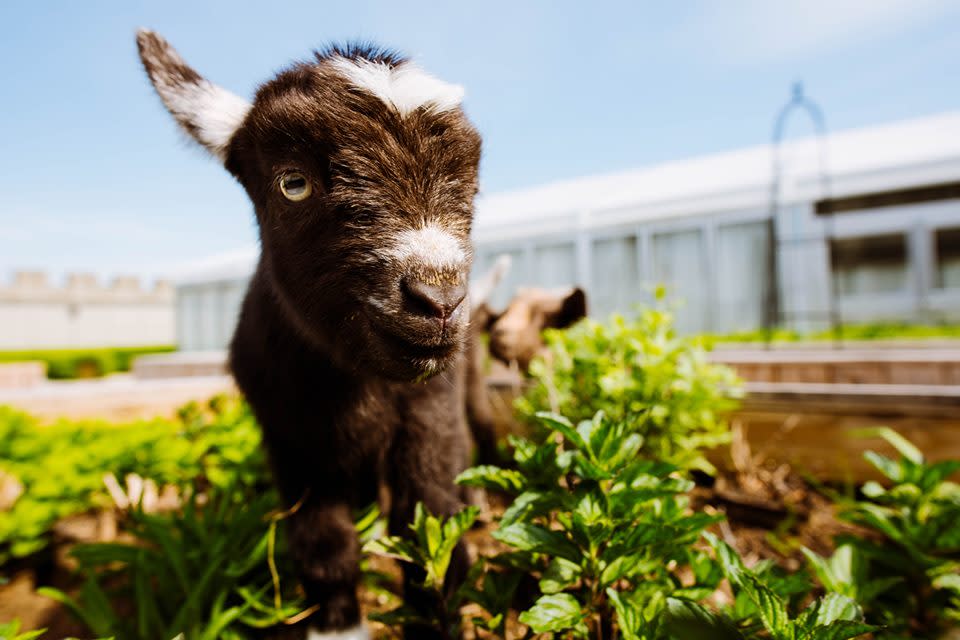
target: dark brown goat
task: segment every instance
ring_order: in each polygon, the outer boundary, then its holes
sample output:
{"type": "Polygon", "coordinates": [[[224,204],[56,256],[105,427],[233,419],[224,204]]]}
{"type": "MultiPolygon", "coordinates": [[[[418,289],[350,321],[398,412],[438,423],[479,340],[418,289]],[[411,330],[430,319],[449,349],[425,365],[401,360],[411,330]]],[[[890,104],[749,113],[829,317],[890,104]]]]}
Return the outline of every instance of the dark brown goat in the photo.
{"type": "MultiPolygon", "coordinates": [[[[159,35],[142,30],[137,38],[144,67],[167,108],[187,133],[214,154],[244,187],[253,203],[260,233],[261,257],[249,288],[231,346],[231,370],[261,424],[277,482],[287,506],[299,505],[288,521],[290,543],[310,605],[317,607],[309,620],[312,638],[366,638],[357,602],[358,543],[350,511],[375,501],[381,481],[390,487],[389,529],[405,536],[418,500],[436,514],[449,515],[461,506],[452,480],[465,464],[469,445],[465,419],[465,343],[468,337],[466,282],[473,256],[469,240],[481,141],[459,106],[463,90],[433,78],[397,54],[369,48],[331,48],[262,84],[251,104],[201,78],[159,35]]],[[[407,601],[417,608],[430,605],[412,586],[421,577],[413,567],[404,567],[407,601]]],[[[453,585],[466,568],[464,550],[458,547],[448,577],[453,585]]],[[[429,628],[406,627],[407,638],[439,638],[429,628]]]]}

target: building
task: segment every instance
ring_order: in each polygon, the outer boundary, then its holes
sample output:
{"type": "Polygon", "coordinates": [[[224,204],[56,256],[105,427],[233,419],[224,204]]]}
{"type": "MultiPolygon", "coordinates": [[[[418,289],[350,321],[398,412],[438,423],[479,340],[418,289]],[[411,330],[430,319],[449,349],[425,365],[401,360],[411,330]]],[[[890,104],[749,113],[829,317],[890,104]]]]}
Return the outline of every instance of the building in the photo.
{"type": "Polygon", "coordinates": [[[147,346],[175,344],[174,288],[169,282],[158,281],[151,290],[144,290],[135,277],[118,277],[107,286],[102,286],[94,275],[86,274],[68,274],[64,286],[54,286],[44,272],[17,272],[9,284],[0,286],[0,350],[16,350],[64,348],[147,346]]]}
{"type": "MultiPolygon", "coordinates": [[[[960,321],[960,111],[834,134],[822,141],[801,138],[780,147],[779,189],[773,194],[773,147],[764,145],[607,175],[588,177],[479,198],[475,225],[476,273],[483,272],[501,252],[511,254],[513,267],[494,301],[502,305],[519,285],[557,287],[578,284],[587,288],[592,315],[601,317],[648,300],[655,284],[664,284],[681,306],[677,325],[684,331],[728,332],[762,327],[773,301],[777,323],[803,330],[826,327],[833,315],[844,323],[884,321],[929,322],[960,321]]],[[[177,286],[178,338],[183,349],[222,348],[230,335],[245,284],[255,260],[255,251],[226,257],[194,272],[177,286]]]]}

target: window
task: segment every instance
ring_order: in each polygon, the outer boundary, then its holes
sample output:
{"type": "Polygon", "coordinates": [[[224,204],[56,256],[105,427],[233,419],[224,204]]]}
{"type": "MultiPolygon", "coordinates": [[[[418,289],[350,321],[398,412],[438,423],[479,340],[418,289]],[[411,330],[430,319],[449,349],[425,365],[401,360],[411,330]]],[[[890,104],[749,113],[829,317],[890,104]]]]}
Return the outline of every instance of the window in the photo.
{"type": "Polygon", "coordinates": [[[768,223],[764,221],[721,226],[717,230],[717,263],[715,267],[717,288],[715,294],[714,325],[712,329],[719,332],[729,332],[752,329],[763,324],[764,314],[764,297],[767,290],[769,274],[769,242],[768,223]]]}
{"type": "Polygon", "coordinates": [[[577,281],[576,258],[575,244],[570,243],[538,246],[534,249],[534,280],[531,284],[548,289],[575,285],[577,281]]]}
{"type": "Polygon", "coordinates": [[[500,255],[505,254],[509,256],[511,260],[510,266],[499,285],[495,289],[489,301],[495,309],[502,310],[514,296],[518,287],[531,285],[525,253],[522,249],[503,249],[495,247],[485,247],[482,252],[478,252],[473,266],[472,279],[476,280],[484,277],[500,255]]]}
{"type": "Polygon", "coordinates": [[[891,293],[903,291],[907,288],[908,268],[906,238],[902,233],[878,236],[834,240],[831,245],[831,261],[834,280],[838,292],[845,296],[891,293]]]}
{"type": "Polygon", "coordinates": [[[949,289],[960,288],[960,227],[954,228],[937,230],[935,235],[936,253],[936,287],[949,289]]]}
{"type": "Polygon", "coordinates": [[[613,312],[630,313],[632,305],[640,300],[637,272],[637,241],[633,235],[625,237],[609,238],[594,240],[591,253],[591,275],[590,298],[588,302],[591,314],[598,318],[604,318],[613,312]]]}
{"type": "Polygon", "coordinates": [[[666,285],[669,300],[677,302],[681,305],[676,315],[678,330],[684,333],[700,332],[708,329],[706,313],[707,285],[704,278],[706,273],[702,234],[699,229],[669,232],[654,235],[652,241],[653,283],[666,285]]]}

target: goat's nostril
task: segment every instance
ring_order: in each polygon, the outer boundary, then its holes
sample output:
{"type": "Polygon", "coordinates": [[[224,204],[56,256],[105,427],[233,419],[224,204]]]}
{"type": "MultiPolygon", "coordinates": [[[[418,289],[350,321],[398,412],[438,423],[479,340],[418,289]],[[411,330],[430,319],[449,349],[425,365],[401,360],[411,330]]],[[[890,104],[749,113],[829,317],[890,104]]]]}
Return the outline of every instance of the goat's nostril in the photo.
{"type": "Polygon", "coordinates": [[[466,297],[466,286],[462,284],[451,286],[436,285],[414,278],[406,278],[401,285],[404,296],[415,311],[421,314],[442,319],[448,319],[466,297]]]}

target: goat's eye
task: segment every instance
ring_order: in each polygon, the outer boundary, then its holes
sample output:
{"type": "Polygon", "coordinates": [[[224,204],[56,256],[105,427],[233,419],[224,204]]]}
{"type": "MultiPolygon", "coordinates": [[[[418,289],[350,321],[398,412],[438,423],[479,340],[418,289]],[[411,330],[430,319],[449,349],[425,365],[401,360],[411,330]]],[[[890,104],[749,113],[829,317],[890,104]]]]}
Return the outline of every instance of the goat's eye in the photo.
{"type": "Polygon", "coordinates": [[[312,189],[310,183],[303,174],[296,172],[290,172],[283,175],[280,180],[280,188],[283,194],[288,200],[295,201],[302,201],[311,195],[312,189]]]}

